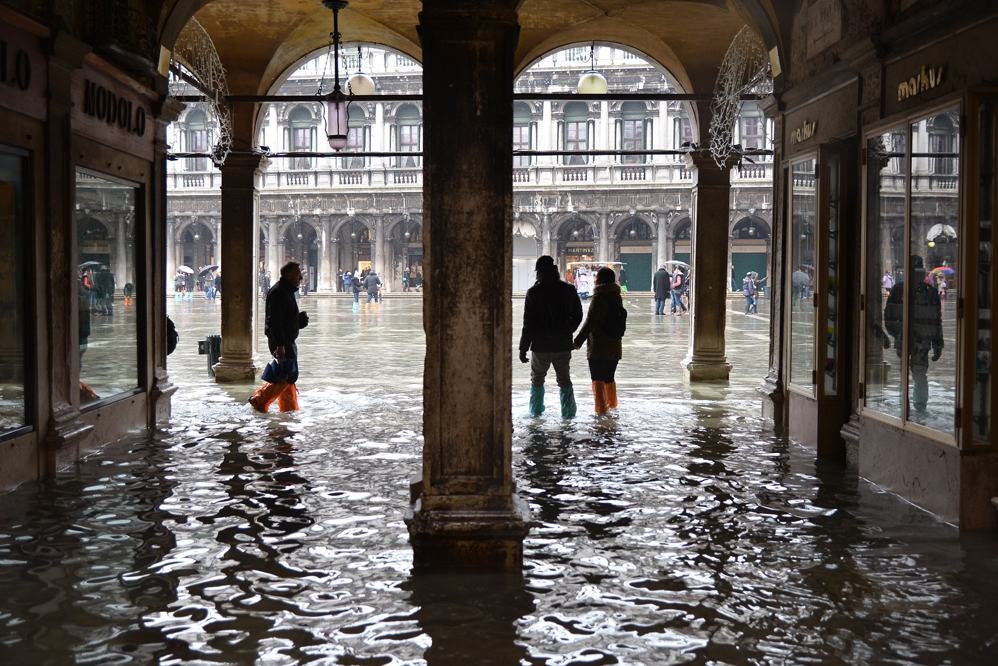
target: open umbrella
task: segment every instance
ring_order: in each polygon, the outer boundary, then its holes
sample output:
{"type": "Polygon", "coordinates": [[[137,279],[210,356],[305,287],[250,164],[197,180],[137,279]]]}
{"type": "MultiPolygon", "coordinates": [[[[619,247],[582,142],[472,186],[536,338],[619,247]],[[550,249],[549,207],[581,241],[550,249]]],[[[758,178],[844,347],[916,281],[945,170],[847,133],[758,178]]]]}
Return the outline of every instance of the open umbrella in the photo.
{"type": "Polygon", "coordinates": [[[691,266],[687,263],[682,261],[676,260],[668,260],[662,263],[665,265],[674,265],[681,268],[688,270],[691,266]]]}
{"type": "Polygon", "coordinates": [[[185,265],[177,266],[177,273],[188,274],[194,274],[194,270],[189,267],[185,265]]]}
{"type": "Polygon", "coordinates": [[[199,277],[203,276],[214,271],[218,270],[219,265],[209,265],[202,268],[198,273],[199,277]]]}
{"type": "Polygon", "coordinates": [[[87,261],[79,264],[79,268],[83,269],[86,268],[94,268],[98,267],[102,265],[100,261],[87,261]]]}
{"type": "Polygon", "coordinates": [[[939,273],[947,277],[951,277],[955,275],[955,271],[952,267],[948,266],[939,266],[931,270],[932,273],[939,273]]]}

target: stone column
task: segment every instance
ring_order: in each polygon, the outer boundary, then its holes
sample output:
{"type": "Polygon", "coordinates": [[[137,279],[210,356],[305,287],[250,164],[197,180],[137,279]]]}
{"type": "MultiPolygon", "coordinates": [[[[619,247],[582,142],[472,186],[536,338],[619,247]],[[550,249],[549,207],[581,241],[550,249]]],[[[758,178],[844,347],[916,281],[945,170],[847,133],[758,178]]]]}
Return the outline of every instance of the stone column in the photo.
{"type": "Polygon", "coordinates": [[[253,313],[255,300],[255,247],[258,242],[258,196],[256,181],[261,160],[260,156],[251,154],[230,154],[221,170],[222,179],[221,200],[222,227],[226,240],[221,246],[221,264],[223,268],[223,287],[221,332],[222,338],[221,358],[214,368],[216,382],[250,382],[255,378],[253,313]]]}
{"type": "Polygon", "coordinates": [[[424,325],[427,347],[424,375],[424,443],[422,477],[412,485],[412,511],[407,520],[416,568],[479,568],[520,571],[529,511],[525,502],[516,496],[511,464],[512,238],[512,116],[513,56],[518,33],[515,0],[484,0],[474,3],[456,3],[451,0],[424,0],[419,26],[424,58],[425,173],[424,178],[424,325]]]}
{"type": "Polygon", "coordinates": [[[332,259],[331,224],[327,215],[320,222],[321,229],[320,248],[320,278],[319,289],[324,292],[329,293],[336,291],[336,280],[333,275],[334,271],[332,259]]]}
{"type": "Polygon", "coordinates": [[[653,271],[664,265],[668,258],[667,247],[668,231],[667,216],[660,212],[655,214],[657,219],[657,261],[656,265],[652,267],[653,271]]]}
{"type": "MultiPolygon", "coordinates": [[[[541,254],[543,255],[552,256],[552,241],[550,215],[545,212],[542,216],[540,233],[541,247],[541,254]]],[[[557,260],[557,256],[553,258],[557,260]]]]}
{"type": "Polygon", "coordinates": [[[609,216],[606,212],[599,214],[599,227],[598,232],[599,236],[598,243],[597,261],[602,262],[606,262],[610,261],[609,216]]]}
{"type": "Polygon", "coordinates": [[[688,356],[681,362],[688,381],[728,381],[731,366],[725,358],[725,337],[727,282],[727,244],[716,240],[727,235],[730,183],[730,168],[726,165],[719,169],[709,154],[694,155],[695,179],[692,191],[692,291],[690,300],[691,332],[688,356]]]}
{"type": "Polygon", "coordinates": [[[165,238],[166,267],[165,272],[165,287],[166,293],[170,294],[174,292],[174,277],[176,274],[176,265],[175,230],[175,223],[172,219],[167,222],[165,238]]]}
{"type": "Polygon", "coordinates": [[[372,263],[383,283],[387,284],[388,276],[388,260],[386,256],[385,227],[385,221],[383,216],[378,216],[375,221],[375,233],[372,263]]]}
{"type": "Polygon", "coordinates": [[[279,242],[280,224],[278,218],[273,218],[268,222],[267,245],[267,269],[271,274],[271,284],[275,284],[279,276],[281,261],[281,257],[279,251],[279,242]]]}

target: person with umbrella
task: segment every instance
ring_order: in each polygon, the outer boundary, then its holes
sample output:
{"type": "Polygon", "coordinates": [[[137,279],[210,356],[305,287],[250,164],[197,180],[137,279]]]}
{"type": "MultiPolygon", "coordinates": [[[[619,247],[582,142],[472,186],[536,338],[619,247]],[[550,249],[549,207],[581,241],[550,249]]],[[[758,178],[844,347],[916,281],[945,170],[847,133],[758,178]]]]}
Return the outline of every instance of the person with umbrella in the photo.
{"type": "Polygon", "coordinates": [[[202,281],[204,295],[207,300],[214,300],[217,292],[216,289],[216,278],[213,272],[218,269],[218,265],[210,265],[202,268],[199,275],[202,281]]]}

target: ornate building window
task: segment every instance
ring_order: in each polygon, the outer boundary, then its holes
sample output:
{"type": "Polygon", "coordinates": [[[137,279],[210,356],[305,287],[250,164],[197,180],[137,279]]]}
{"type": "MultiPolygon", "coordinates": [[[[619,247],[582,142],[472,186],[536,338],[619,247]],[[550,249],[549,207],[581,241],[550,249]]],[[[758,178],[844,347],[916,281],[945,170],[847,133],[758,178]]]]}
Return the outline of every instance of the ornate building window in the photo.
{"type": "MultiPolygon", "coordinates": [[[[396,132],[397,148],[399,152],[409,152],[416,153],[421,150],[421,117],[418,109],[413,104],[405,104],[396,112],[396,132]]],[[[420,160],[417,156],[397,158],[397,167],[416,167],[420,165],[420,160]]]]}
{"type": "MultiPolygon", "coordinates": [[[[363,152],[367,150],[370,129],[367,125],[365,113],[357,103],[349,105],[347,144],[346,148],[347,152],[363,152]]],[[[359,169],[366,167],[367,161],[365,157],[347,156],[342,159],[342,167],[349,169],[359,169]]]]}
{"type": "MultiPolygon", "coordinates": [[[[196,109],[188,113],[186,125],[186,140],[188,152],[210,152],[209,132],[206,113],[202,110],[196,109]]],[[[186,160],[186,170],[198,172],[206,171],[208,167],[208,160],[204,157],[191,157],[186,160]]]]}
{"type": "MultiPolygon", "coordinates": [[[[291,152],[314,152],[316,128],[312,114],[305,106],[298,106],[292,110],[288,117],[288,147],[291,152]]],[[[311,157],[292,157],[290,163],[290,169],[295,170],[306,170],[311,168],[312,162],[311,157]]]]}
{"type": "MultiPolygon", "coordinates": [[[[633,101],[623,103],[621,109],[621,118],[617,121],[618,125],[617,134],[620,150],[636,151],[650,148],[651,123],[645,103],[633,101]]],[[[621,155],[620,162],[624,164],[632,164],[643,163],[646,159],[646,155],[621,155]]]]}
{"type": "MultiPolygon", "coordinates": [[[[522,102],[517,102],[514,107],[513,134],[513,151],[522,150],[528,151],[532,149],[532,136],[533,132],[532,115],[529,105],[522,102]]],[[[531,165],[531,156],[527,155],[518,155],[513,158],[514,167],[524,167],[531,165]]]]}
{"type": "Polygon", "coordinates": [[[766,145],[766,119],[757,104],[744,104],[738,119],[738,141],[743,149],[764,149],[766,145]]]}
{"type": "MultiPolygon", "coordinates": [[[[569,102],[564,109],[563,137],[564,151],[584,151],[589,150],[589,127],[588,108],[586,104],[581,102],[569,102]]],[[[583,165],[588,163],[588,155],[570,155],[565,157],[565,164],[574,165],[583,165]]]]}

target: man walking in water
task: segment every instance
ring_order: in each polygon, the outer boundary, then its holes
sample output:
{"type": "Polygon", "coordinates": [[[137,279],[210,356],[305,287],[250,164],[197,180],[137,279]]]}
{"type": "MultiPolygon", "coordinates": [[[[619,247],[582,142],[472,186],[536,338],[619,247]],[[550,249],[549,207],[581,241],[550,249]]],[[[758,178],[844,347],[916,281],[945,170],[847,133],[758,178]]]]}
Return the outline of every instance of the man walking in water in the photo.
{"type": "Polygon", "coordinates": [[[265,315],[265,331],[270,352],[278,362],[280,369],[280,376],[272,381],[265,381],[248,400],[256,411],[267,412],[271,404],[277,399],[281,412],[294,411],[298,409],[296,380],[298,376],[296,340],[300,330],[308,325],[308,315],[298,310],[295,294],[304,279],[299,263],[291,262],[281,268],[280,279],[267,293],[265,315]]]}
{"type": "Polygon", "coordinates": [[[538,258],[535,266],[537,281],[527,292],[526,297],[522,330],[519,346],[519,357],[521,362],[528,363],[527,351],[531,351],[531,386],[529,404],[530,416],[540,416],[544,410],[544,379],[549,368],[553,365],[560,390],[561,414],[563,418],[572,418],[576,415],[577,407],[570,375],[570,363],[573,344],[573,333],[582,321],[582,307],[576,288],[560,279],[559,272],[552,257],[545,255],[538,258]]]}

